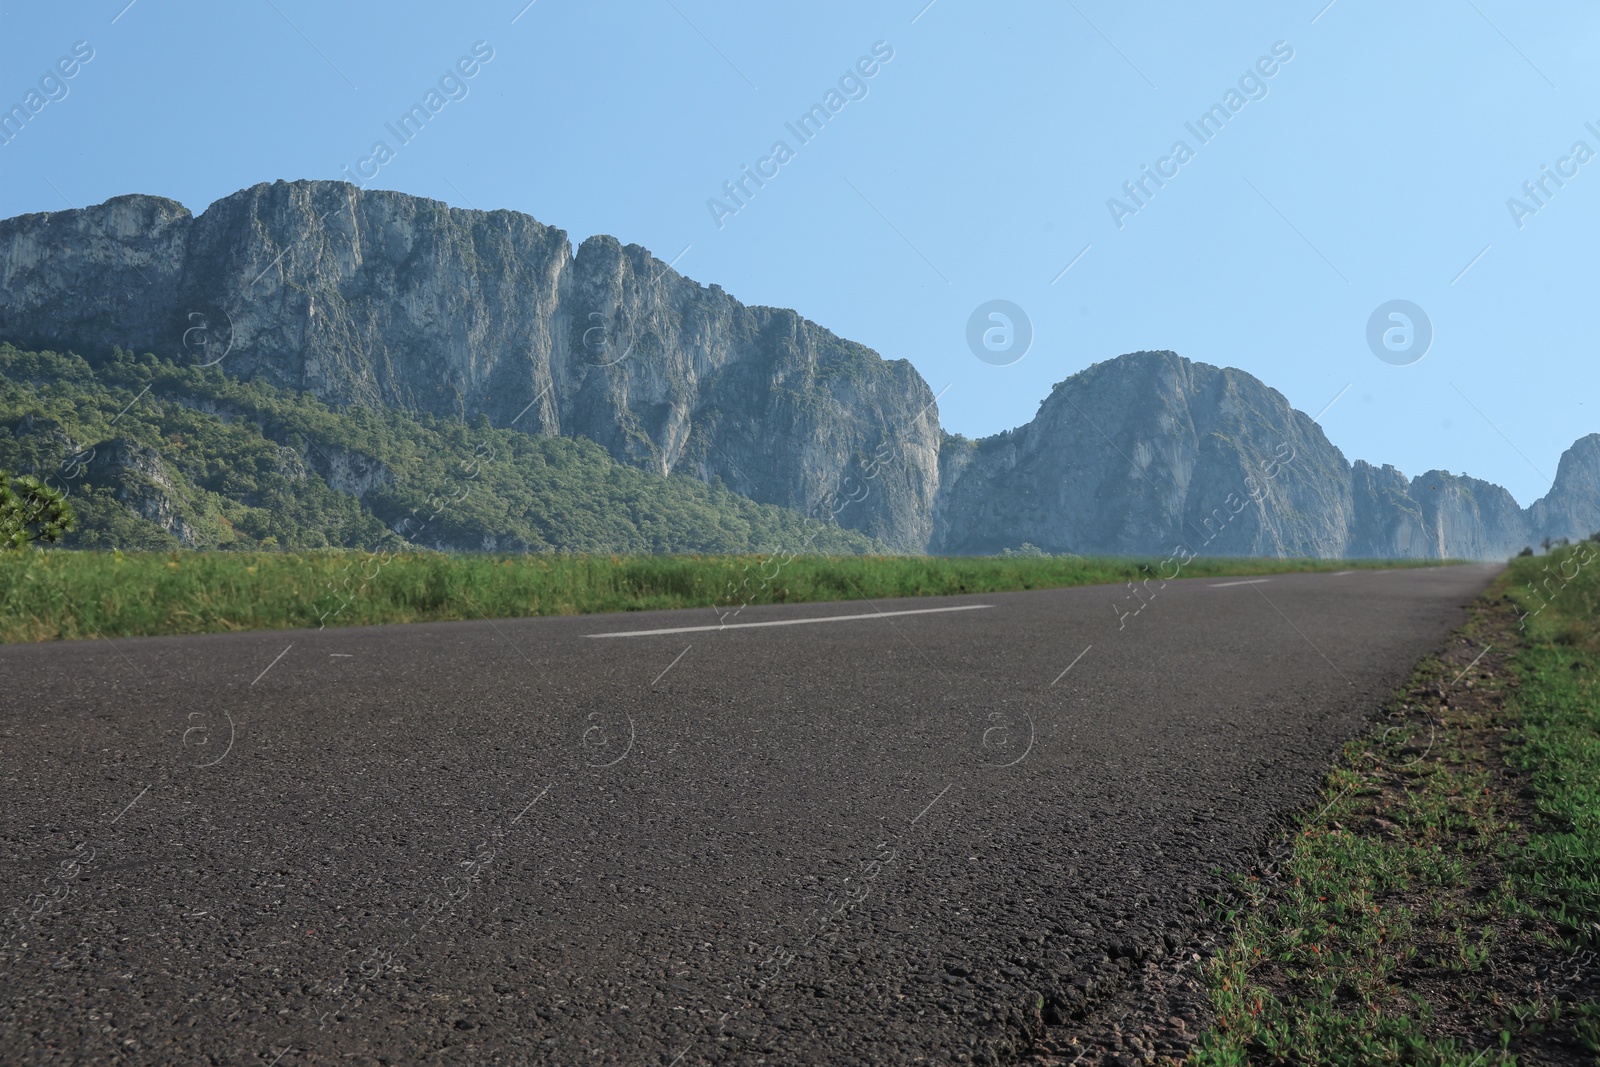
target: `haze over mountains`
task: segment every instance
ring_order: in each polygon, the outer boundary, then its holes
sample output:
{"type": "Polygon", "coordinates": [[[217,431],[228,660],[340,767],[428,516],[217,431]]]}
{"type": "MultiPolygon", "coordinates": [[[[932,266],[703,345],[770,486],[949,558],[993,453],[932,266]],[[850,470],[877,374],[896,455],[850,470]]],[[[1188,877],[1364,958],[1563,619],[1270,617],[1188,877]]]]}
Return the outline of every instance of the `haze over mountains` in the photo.
{"type": "Polygon", "coordinates": [[[594,236],[574,250],[564,233],[517,212],[465,210],[395,192],[360,190],[343,182],[279,182],[254,186],[216,202],[198,217],[173,200],[134,194],[81,210],[25,215],[0,222],[0,339],[25,346],[105,352],[116,346],[221,367],[227,374],[313,395],[336,408],[387,408],[545,435],[586,436],[619,460],[653,472],[720,481],[746,498],[837,521],[899,552],[990,553],[1027,542],[1051,552],[1169,554],[1178,543],[1199,554],[1500,558],[1545,538],[1584,537],[1600,528],[1600,433],[1580,439],[1563,457],[1550,494],[1523,510],[1502,487],[1436,470],[1409,479],[1391,467],[1349,462],[1310,418],[1250,374],[1193,363],[1167,351],[1135,353],[1095,365],[1057,385],[1028,425],[976,442],[940,430],[933,392],[907,360],[888,360],[785,309],[752,307],[681,276],[640,247],[594,236]]]}

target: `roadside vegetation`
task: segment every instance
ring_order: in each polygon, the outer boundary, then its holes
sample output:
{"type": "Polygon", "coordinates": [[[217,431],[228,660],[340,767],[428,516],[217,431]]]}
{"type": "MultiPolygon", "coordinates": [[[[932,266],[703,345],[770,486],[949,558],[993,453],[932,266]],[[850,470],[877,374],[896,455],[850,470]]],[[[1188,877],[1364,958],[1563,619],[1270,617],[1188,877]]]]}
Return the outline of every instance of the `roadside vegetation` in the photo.
{"type": "Polygon", "coordinates": [[[1191,1054],[1190,1063],[1433,1064],[1594,1063],[1600,1060],[1600,708],[1600,543],[1597,539],[1514,560],[1443,654],[1424,663],[1388,708],[1389,721],[1372,735],[1348,746],[1315,812],[1303,818],[1269,865],[1237,880],[1224,911],[1227,942],[1208,966],[1214,1025],[1191,1054]]]}
{"type": "MultiPolygon", "coordinates": [[[[7,642],[552,615],[677,608],[715,608],[717,617],[734,624],[745,605],[984,593],[1140,581],[1158,572],[1156,561],[1035,555],[1009,557],[817,556],[593,556],[549,554],[507,556],[424,552],[91,552],[35,549],[0,553],[0,639],[7,642]]],[[[1246,559],[1195,559],[1180,568],[1177,577],[1213,577],[1397,566],[1393,561],[1246,559]]]]}

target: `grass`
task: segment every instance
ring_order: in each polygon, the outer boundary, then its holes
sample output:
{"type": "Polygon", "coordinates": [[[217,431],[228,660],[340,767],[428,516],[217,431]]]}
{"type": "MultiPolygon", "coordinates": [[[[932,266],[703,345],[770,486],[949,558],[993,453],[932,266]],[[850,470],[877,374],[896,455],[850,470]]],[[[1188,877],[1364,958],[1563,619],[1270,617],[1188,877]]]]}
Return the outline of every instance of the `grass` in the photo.
{"type": "MultiPolygon", "coordinates": [[[[1555,924],[1561,945],[1585,956],[1591,980],[1600,970],[1595,954],[1600,948],[1600,542],[1599,538],[1553,555],[1541,565],[1525,560],[1512,571],[1511,594],[1521,610],[1529,645],[1518,659],[1518,721],[1511,762],[1527,774],[1535,815],[1533,832],[1509,871],[1521,900],[1555,924]]],[[[1600,1060],[1600,1000],[1599,996],[1567,1008],[1575,1034],[1586,1049],[1600,1060]]],[[[1533,1004],[1529,1016],[1534,1023],[1549,1023],[1547,1005],[1533,1004]]]]}
{"type": "Polygon", "coordinates": [[[379,553],[361,551],[121,553],[34,550],[0,555],[0,641],[9,642],[530,616],[713,606],[729,622],[745,604],[809,602],[997,592],[1178,577],[1211,577],[1406,565],[1388,561],[1196,558],[1184,565],[1119,558],[1047,557],[584,556],[379,553]]]}
{"type": "Polygon", "coordinates": [[[1600,942],[1600,544],[1590,542],[1513,562],[1445,653],[1423,663],[1389,708],[1391,725],[1351,745],[1327,781],[1320,810],[1301,819],[1278,861],[1259,874],[1237,878],[1231,903],[1223,905],[1228,944],[1208,966],[1214,1025],[1191,1054],[1190,1063],[1457,1064],[1594,1061],[1600,1050],[1600,982],[1594,954],[1600,942]]]}

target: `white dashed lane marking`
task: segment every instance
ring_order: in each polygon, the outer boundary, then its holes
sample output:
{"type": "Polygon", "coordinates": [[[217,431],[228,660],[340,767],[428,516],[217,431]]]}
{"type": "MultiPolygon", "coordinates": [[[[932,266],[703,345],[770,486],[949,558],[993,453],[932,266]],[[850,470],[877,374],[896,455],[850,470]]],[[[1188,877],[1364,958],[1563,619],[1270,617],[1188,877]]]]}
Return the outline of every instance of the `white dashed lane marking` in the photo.
{"type": "Polygon", "coordinates": [[[889,612],[877,612],[838,616],[781,620],[735,624],[712,625],[592,634],[584,635],[593,638],[633,637],[693,632],[703,632],[727,629],[766,627],[868,620],[902,616],[972,610],[991,608],[993,605],[980,604],[889,612]]]}

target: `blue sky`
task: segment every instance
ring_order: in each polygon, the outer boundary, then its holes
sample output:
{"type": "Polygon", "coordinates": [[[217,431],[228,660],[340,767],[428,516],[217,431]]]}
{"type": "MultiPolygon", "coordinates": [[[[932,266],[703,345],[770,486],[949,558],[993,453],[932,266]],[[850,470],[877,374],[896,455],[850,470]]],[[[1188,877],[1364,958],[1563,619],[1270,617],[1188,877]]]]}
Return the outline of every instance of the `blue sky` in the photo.
{"type": "Polygon", "coordinates": [[[1398,5],[1359,0],[1194,5],[1083,0],[982,5],[968,0],[777,5],[658,0],[346,4],[248,0],[223,5],[175,0],[0,5],[0,107],[22,102],[80,41],[93,50],[0,153],[0,215],[63,209],[134,191],[173,197],[195,210],[257,181],[353,176],[392,124],[484,41],[493,57],[444,87],[449,102],[365,182],[469,207],[518,209],[581,238],[609,232],[750,303],[786,306],[891,358],[909,358],[937,392],[945,428],[978,437],[1026,422],[1055,381],[1122,352],[1157,348],[1254,373],[1312,416],[1336,399],[1320,421],[1348,458],[1470,473],[1504,485],[1525,505],[1546,491],[1563,448],[1600,427],[1595,319],[1600,229],[1600,158],[1579,160],[1576,141],[1600,154],[1600,11],[1591,4],[1448,0],[1398,5]],[[996,298],[1015,303],[1032,322],[1032,348],[1017,362],[979,359],[966,340],[973,309],[996,298]],[[1421,360],[1379,359],[1366,339],[1373,311],[1393,299],[1413,302],[1432,323],[1432,345],[1421,360]],[[777,172],[732,214],[707,205],[747,166],[777,172]],[[804,144],[787,127],[833,88],[843,106],[804,144]],[[1188,127],[1220,103],[1227,122],[1204,142],[1188,127]],[[1139,202],[1123,189],[1144,178],[1139,202]]]}

